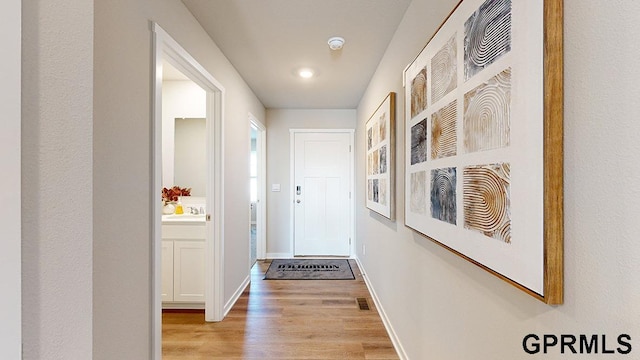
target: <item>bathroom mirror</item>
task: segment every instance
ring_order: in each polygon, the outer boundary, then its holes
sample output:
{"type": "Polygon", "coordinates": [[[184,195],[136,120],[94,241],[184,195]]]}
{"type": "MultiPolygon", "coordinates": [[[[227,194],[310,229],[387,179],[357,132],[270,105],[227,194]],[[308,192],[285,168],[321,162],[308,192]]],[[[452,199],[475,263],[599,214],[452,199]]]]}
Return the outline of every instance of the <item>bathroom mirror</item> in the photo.
{"type": "Polygon", "coordinates": [[[206,92],[199,86],[168,64],[163,64],[163,76],[167,76],[162,85],[162,169],[163,187],[169,188],[175,186],[192,189],[191,196],[206,196],[207,165],[206,160],[206,92]]]}
{"type": "Polygon", "coordinates": [[[175,118],[174,148],[174,184],[183,187],[191,187],[191,196],[200,196],[204,197],[206,194],[207,163],[206,165],[206,118],[175,118]]]}

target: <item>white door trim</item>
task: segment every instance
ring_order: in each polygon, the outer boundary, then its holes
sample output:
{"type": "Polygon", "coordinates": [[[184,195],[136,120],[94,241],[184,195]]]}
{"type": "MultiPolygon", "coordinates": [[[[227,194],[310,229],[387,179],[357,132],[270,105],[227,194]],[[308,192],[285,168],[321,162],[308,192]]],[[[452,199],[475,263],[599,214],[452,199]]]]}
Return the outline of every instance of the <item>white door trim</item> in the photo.
{"type": "Polygon", "coordinates": [[[161,346],[162,309],[161,294],[161,222],[162,206],[160,194],[162,187],[162,62],[166,61],[186,75],[207,92],[207,142],[208,160],[207,211],[210,215],[210,221],[207,221],[207,231],[205,260],[206,264],[205,285],[205,321],[219,321],[223,319],[224,289],[224,250],[223,207],[224,203],[223,164],[224,155],[223,132],[224,102],[225,90],[223,86],[163,29],[156,23],[152,23],[154,56],[152,65],[154,82],[153,87],[152,113],[153,135],[153,167],[151,192],[152,204],[152,270],[152,297],[152,358],[160,360],[162,355],[161,346]]]}
{"type": "Polygon", "coordinates": [[[355,222],[354,213],[355,197],[354,185],[355,149],[354,145],[355,139],[355,129],[290,129],[290,187],[289,191],[290,197],[290,257],[294,257],[295,235],[294,225],[295,223],[295,188],[295,134],[300,133],[349,133],[349,139],[350,152],[349,163],[349,187],[350,197],[348,214],[349,226],[348,224],[350,243],[350,258],[355,254],[355,240],[354,242],[355,222]]]}
{"type": "Polygon", "coordinates": [[[5,50],[0,60],[3,69],[0,73],[0,106],[6,119],[0,137],[0,166],[4,174],[1,181],[2,187],[12,191],[5,191],[0,197],[4,209],[0,218],[3,244],[0,253],[0,286],[3,294],[0,298],[0,359],[18,359],[22,357],[21,343],[22,339],[21,276],[21,5],[21,0],[4,1],[0,7],[0,42],[5,50]]]}
{"type": "Polygon", "coordinates": [[[257,242],[257,259],[266,259],[266,213],[267,203],[266,180],[266,134],[267,130],[265,125],[254,116],[253,114],[249,113],[249,123],[258,129],[258,133],[256,147],[258,151],[258,177],[257,192],[259,203],[256,216],[257,242]]]}

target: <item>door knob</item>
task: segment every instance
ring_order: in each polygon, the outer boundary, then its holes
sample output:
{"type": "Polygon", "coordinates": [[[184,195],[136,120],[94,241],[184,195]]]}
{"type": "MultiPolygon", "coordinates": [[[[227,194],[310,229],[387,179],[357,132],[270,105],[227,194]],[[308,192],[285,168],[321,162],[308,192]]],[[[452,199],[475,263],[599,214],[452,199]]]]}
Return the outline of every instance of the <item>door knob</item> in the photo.
{"type": "Polygon", "coordinates": [[[298,199],[297,198],[296,203],[301,203],[301,201],[302,200],[298,199]]]}

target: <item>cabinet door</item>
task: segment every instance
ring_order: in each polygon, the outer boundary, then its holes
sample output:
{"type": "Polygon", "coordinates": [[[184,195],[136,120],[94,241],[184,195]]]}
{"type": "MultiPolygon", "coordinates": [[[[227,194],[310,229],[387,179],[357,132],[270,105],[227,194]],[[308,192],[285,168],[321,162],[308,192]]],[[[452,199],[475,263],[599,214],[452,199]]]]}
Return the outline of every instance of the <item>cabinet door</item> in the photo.
{"type": "Polygon", "coordinates": [[[161,250],[162,254],[161,265],[162,271],[161,275],[162,283],[162,290],[161,297],[163,302],[169,302],[173,301],[174,289],[173,262],[174,258],[174,254],[173,241],[161,241],[161,250]]]}
{"type": "Polygon", "coordinates": [[[204,302],[205,282],[205,245],[204,241],[184,241],[180,240],[174,242],[174,296],[173,301],[200,302],[204,302]]]}

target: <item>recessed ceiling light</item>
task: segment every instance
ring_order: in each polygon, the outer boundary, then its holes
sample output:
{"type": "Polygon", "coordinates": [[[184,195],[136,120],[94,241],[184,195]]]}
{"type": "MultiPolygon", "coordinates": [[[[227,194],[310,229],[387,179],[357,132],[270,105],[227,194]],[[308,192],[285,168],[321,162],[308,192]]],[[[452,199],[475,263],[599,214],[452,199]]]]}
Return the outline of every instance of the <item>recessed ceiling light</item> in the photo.
{"type": "Polygon", "coordinates": [[[314,73],[311,69],[301,69],[298,74],[299,74],[300,77],[305,78],[309,78],[313,77],[314,73]]]}

